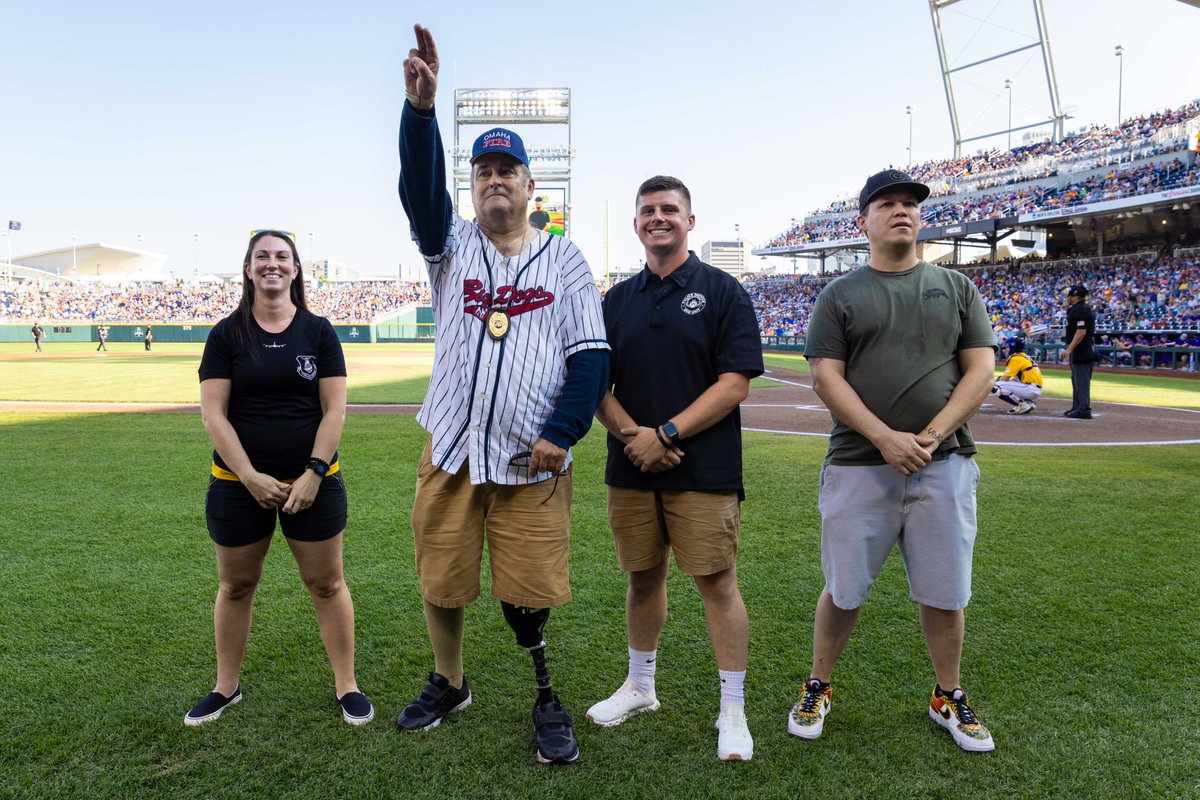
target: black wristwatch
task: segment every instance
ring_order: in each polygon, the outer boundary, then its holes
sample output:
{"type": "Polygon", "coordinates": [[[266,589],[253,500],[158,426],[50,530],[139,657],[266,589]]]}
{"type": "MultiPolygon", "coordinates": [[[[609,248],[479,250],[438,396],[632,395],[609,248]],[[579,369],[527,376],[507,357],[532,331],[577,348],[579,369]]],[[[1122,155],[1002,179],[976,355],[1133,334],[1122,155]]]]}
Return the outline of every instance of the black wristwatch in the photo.
{"type": "Polygon", "coordinates": [[[663,433],[673,446],[679,443],[680,434],[676,425],[671,421],[667,421],[661,425],[663,433]]]}
{"type": "Polygon", "coordinates": [[[324,478],[330,468],[330,464],[322,459],[315,457],[311,457],[307,465],[307,469],[314,471],[319,477],[324,478]]]}

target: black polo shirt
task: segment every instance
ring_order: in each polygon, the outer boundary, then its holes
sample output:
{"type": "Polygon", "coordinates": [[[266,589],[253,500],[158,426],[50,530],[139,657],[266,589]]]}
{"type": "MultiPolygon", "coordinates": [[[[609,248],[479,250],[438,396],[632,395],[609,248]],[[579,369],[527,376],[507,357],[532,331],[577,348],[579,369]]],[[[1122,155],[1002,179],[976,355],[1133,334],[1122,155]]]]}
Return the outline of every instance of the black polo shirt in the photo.
{"type": "MultiPolygon", "coordinates": [[[[604,297],[603,308],[611,354],[613,391],[617,399],[639,425],[653,427],[670,420],[715,383],[720,373],[741,372],[753,378],[763,372],[761,341],[753,305],[747,293],[733,277],[699,260],[693,251],[685,262],[663,280],[646,268],[641,273],[612,287],[604,297]]],[[[643,473],[624,455],[624,444],[609,434],[605,483],[625,488],[706,491],[736,490],[743,496],[739,408],[735,408],[710,428],[679,442],[685,454],[679,467],[663,473],[643,473]]]]}
{"type": "Polygon", "coordinates": [[[1091,363],[1097,360],[1093,347],[1094,341],[1095,315],[1085,300],[1069,306],[1066,316],[1064,340],[1068,345],[1078,330],[1082,329],[1086,332],[1078,346],[1072,352],[1070,358],[1072,363],[1091,363]]]}

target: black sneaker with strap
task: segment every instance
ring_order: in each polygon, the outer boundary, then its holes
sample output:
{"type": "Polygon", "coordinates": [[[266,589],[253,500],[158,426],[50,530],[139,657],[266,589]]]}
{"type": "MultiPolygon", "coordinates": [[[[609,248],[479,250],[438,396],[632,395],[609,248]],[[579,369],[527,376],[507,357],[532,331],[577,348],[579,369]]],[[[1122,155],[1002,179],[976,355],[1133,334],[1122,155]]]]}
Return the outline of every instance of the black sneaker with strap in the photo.
{"type": "Polygon", "coordinates": [[[463,709],[473,701],[466,676],[463,677],[462,686],[458,688],[451,686],[446,678],[439,673],[431,672],[427,683],[418,697],[401,712],[396,721],[397,726],[401,729],[410,731],[431,729],[439,725],[446,715],[463,709]]]}
{"type": "Polygon", "coordinates": [[[579,751],[574,734],[572,719],[555,694],[551,699],[543,703],[535,704],[532,714],[538,762],[545,764],[563,764],[575,761],[579,755],[579,751]]]}

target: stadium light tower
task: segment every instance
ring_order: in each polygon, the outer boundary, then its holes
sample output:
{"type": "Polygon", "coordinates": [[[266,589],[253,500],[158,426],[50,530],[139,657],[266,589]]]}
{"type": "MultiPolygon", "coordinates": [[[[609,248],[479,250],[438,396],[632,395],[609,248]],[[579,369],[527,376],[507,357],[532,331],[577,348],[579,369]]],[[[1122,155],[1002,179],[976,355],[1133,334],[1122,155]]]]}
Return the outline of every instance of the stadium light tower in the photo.
{"type": "Polygon", "coordinates": [[[193,237],[195,245],[195,263],[194,274],[198,279],[200,258],[200,239],[201,237],[199,233],[194,233],[193,237]]]}
{"type": "Polygon", "coordinates": [[[913,162],[912,159],[913,122],[913,109],[911,105],[907,105],[906,108],[906,114],[908,118],[908,145],[907,149],[908,157],[906,166],[911,166],[913,162]]]}
{"type": "Polygon", "coordinates": [[[471,146],[462,146],[461,141],[470,142],[488,126],[522,126],[518,132],[525,140],[531,175],[539,187],[538,194],[544,202],[543,211],[549,212],[550,222],[544,229],[552,233],[569,236],[572,223],[570,215],[572,198],[571,95],[570,88],[480,88],[454,89],[454,144],[450,153],[454,187],[452,198],[456,211],[463,215],[470,200],[471,174],[470,160],[471,146]],[[550,129],[549,135],[559,140],[557,144],[533,144],[548,134],[528,132],[524,126],[562,126],[550,129]]]}
{"type": "Polygon", "coordinates": [[[73,231],[71,235],[72,243],[73,267],[73,273],[77,273],[77,233],[73,231]]]}
{"type": "Polygon", "coordinates": [[[1120,127],[1122,120],[1122,100],[1123,78],[1123,56],[1124,50],[1122,45],[1115,45],[1114,54],[1119,60],[1118,100],[1117,126],[1120,127]]]}
{"type": "MultiPolygon", "coordinates": [[[[987,0],[929,0],[929,4],[954,142],[954,156],[960,157],[965,143],[996,137],[1004,133],[1041,127],[1048,122],[1052,125],[1052,139],[1057,142],[1063,139],[1066,116],[1060,101],[1050,47],[1043,0],[1030,0],[1032,13],[1027,20],[1002,20],[1003,24],[989,21],[998,5],[987,0]],[[962,73],[1013,57],[1030,50],[1040,52],[1048,99],[1048,113],[1030,123],[1002,130],[972,135],[962,129],[955,93],[955,80],[962,73]],[[984,45],[975,44],[983,28],[987,26],[1034,41],[996,53],[974,57],[967,63],[952,64],[942,17],[945,10],[960,3],[973,4],[972,13],[962,12],[949,27],[949,31],[966,40],[955,42],[959,54],[987,52],[986,39],[984,45]],[[965,39],[964,20],[978,21],[978,28],[965,39]],[[1023,22],[1032,30],[1018,30],[1017,26],[1023,22]]],[[[980,89],[980,82],[961,77],[960,81],[966,92],[980,89]]],[[[992,99],[995,92],[984,90],[992,99]]]]}
{"type": "Polygon", "coordinates": [[[1013,83],[1012,79],[1005,79],[1005,88],[1008,92],[1008,131],[1007,148],[1010,152],[1012,149],[1011,139],[1012,127],[1012,89],[1013,83]]]}

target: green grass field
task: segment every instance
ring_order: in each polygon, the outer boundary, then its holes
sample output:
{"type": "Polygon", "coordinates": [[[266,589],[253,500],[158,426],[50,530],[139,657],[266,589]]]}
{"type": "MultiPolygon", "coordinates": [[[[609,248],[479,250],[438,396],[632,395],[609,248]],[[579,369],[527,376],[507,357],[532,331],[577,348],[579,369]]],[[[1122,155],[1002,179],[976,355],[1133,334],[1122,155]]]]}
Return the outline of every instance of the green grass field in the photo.
{"type": "MultiPolygon", "coordinates": [[[[752,622],[747,711],[757,747],[751,763],[723,764],[715,759],[716,677],[697,593],[684,576],[672,574],[670,615],[660,648],[659,711],[604,730],[582,721],[587,706],[611,692],[625,676],[621,577],[604,517],[603,439],[595,430],[577,447],[571,560],[574,601],[553,615],[546,634],[556,687],[578,722],[582,759],[566,769],[535,765],[530,722],[532,670],[487,593],[467,611],[466,661],[477,702],[430,733],[401,734],[391,720],[422,684],[430,663],[413,568],[409,521],[416,460],[425,436],[410,416],[351,415],[340,447],[351,498],[345,569],[358,614],[358,680],[377,706],[377,720],[360,730],[342,724],[310,604],[283,541],[275,541],[260,588],[242,681],[246,698],[214,724],[185,729],[181,714],[213,684],[212,614],[217,575],[201,507],[209,446],[196,414],[0,412],[9,489],[0,505],[0,582],[6,588],[0,653],[0,797],[199,798],[451,797],[1200,798],[1196,676],[1200,674],[1200,543],[1195,534],[1195,502],[1200,493],[1200,447],[994,448],[981,452],[980,525],[964,662],[964,684],[998,741],[994,754],[966,755],[925,714],[932,678],[898,558],[887,564],[835,676],[834,707],[821,740],[806,743],[785,734],[785,715],[809,666],[812,606],[821,586],[816,482],[823,440],[747,433],[740,580],[752,622]]],[[[38,389],[38,399],[194,399],[195,354],[156,348],[154,364],[79,357],[38,389]]],[[[419,401],[420,366],[400,364],[402,353],[346,348],[359,402],[419,401]],[[355,378],[356,364],[373,364],[379,374],[355,378]]],[[[5,393],[47,363],[3,361],[5,393]]],[[[1187,398],[1189,382],[1151,388],[1187,398]]],[[[770,363],[789,368],[802,360],[771,354],[770,363]]]]}
{"type": "MultiPolygon", "coordinates": [[[[46,345],[44,354],[33,353],[29,344],[0,343],[0,362],[6,379],[0,383],[0,401],[175,402],[199,402],[197,372],[202,344],[163,343],[147,354],[138,343],[111,344],[107,355],[95,353],[95,343],[73,342],[46,345]]],[[[433,348],[431,344],[344,344],[348,368],[348,399],[350,403],[420,403],[425,391],[433,348]]],[[[1180,377],[1096,372],[1093,382],[1093,400],[1148,404],[1200,409],[1200,381],[1180,377]]],[[[1045,369],[1046,397],[1071,397],[1070,380],[1066,369],[1045,369]]],[[[807,363],[800,354],[778,352],[765,354],[766,367],[807,372],[807,363]]],[[[754,386],[767,386],[771,382],[758,379],[754,386]]]]}

